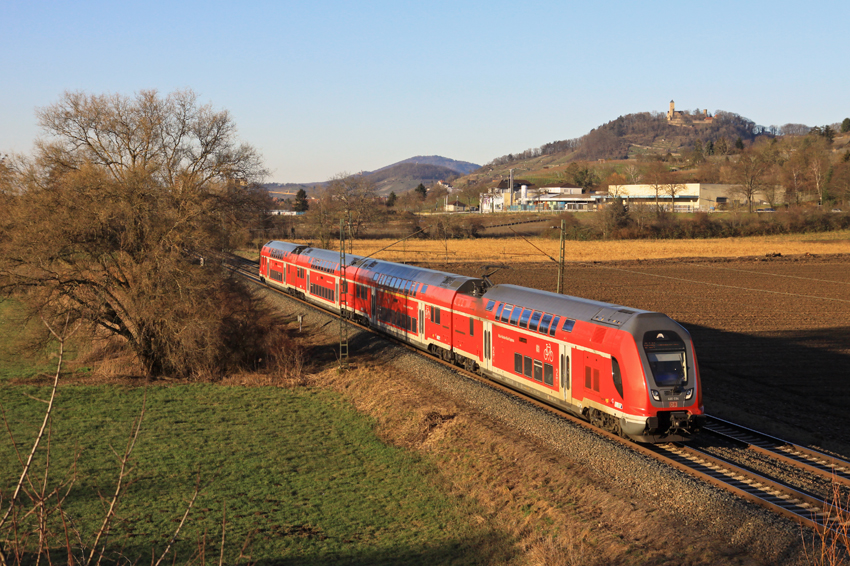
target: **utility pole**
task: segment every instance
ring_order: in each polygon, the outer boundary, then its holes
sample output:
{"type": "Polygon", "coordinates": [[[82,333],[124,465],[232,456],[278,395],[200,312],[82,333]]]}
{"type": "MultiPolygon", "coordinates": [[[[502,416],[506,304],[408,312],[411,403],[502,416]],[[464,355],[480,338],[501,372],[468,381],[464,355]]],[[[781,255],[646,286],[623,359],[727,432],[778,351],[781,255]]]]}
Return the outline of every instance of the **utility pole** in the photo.
{"type": "Polygon", "coordinates": [[[514,205],[513,204],[513,174],[514,168],[510,168],[512,169],[509,169],[509,186],[510,206],[514,205]]]}
{"type": "Polygon", "coordinates": [[[349,355],[347,325],[345,318],[347,314],[346,308],[347,304],[348,286],[346,275],[345,229],[345,221],[341,217],[340,222],[340,257],[339,268],[340,272],[339,289],[340,316],[339,321],[340,348],[339,349],[339,369],[344,370],[348,368],[348,361],[349,355]]]}
{"type": "Polygon", "coordinates": [[[561,219],[561,225],[559,259],[557,291],[558,294],[563,294],[564,291],[563,286],[564,258],[565,237],[566,223],[565,219],[561,219]]]}

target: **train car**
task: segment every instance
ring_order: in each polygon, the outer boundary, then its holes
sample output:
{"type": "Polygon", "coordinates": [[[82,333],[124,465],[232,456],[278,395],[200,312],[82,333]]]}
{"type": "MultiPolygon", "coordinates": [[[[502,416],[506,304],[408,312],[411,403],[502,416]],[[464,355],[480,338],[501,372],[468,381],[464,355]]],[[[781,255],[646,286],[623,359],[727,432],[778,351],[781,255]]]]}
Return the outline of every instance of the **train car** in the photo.
{"type": "Polygon", "coordinates": [[[300,251],[308,246],[299,245],[286,242],[272,241],[264,245],[260,253],[259,274],[262,282],[276,286],[290,292],[298,287],[299,273],[295,268],[295,262],[300,251]]]}
{"type": "Polygon", "coordinates": [[[348,265],[339,267],[339,253],[282,242],[268,242],[261,255],[260,274],[270,285],[281,287],[327,309],[334,310],[443,358],[580,416],[600,427],[640,442],[662,442],[686,440],[699,431],[705,418],[696,357],[689,332],[664,314],[510,285],[494,285],[486,278],[475,278],[358,256],[347,256],[348,265]]]}
{"type": "Polygon", "coordinates": [[[447,359],[452,359],[453,340],[452,307],[457,296],[474,292],[482,293],[485,284],[483,280],[419,267],[372,259],[367,259],[355,262],[352,267],[357,268],[352,276],[361,298],[355,298],[354,305],[363,300],[372,302],[368,308],[360,308],[357,313],[361,320],[380,330],[447,359]]]}
{"type": "Polygon", "coordinates": [[[642,442],[686,440],[699,430],[704,419],[697,361],[689,334],[682,326],[662,314],[511,285],[494,285],[481,296],[485,314],[485,359],[481,368],[482,373],[551,404],[562,407],[589,420],[597,426],[642,442]]]}

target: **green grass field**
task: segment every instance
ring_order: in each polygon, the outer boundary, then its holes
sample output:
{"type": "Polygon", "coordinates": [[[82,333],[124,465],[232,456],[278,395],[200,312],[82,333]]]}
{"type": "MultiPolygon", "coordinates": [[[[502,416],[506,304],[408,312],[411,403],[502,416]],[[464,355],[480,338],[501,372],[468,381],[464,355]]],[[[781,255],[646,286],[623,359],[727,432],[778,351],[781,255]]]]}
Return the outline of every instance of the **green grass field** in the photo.
{"type": "MultiPolygon", "coordinates": [[[[119,464],[110,447],[122,453],[147,393],[147,408],[133,460],[133,482],[122,501],[108,546],[133,560],[149,561],[152,549],[163,549],[192,495],[198,470],[205,487],[176,546],[178,563],[186,562],[205,540],[206,560],[217,561],[220,548],[223,508],[226,504],[225,563],[252,562],[263,564],[485,564],[507,560],[512,542],[472,519],[476,506],[463,498],[444,494],[437,468],[417,455],[386,445],[374,434],[372,421],[358,413],[336,393],[321,389],[300,389],[229,387],[205,383],[149,387],[61,385],[51,436],[51,485],[55,485],[71,469],[76,449],[78,478],[64,507],[85,539],[91,538],[104,514],[99,495],[113,492],[119,464]]],[[[26,453],[42,419],[44,405],[34,398],[48,396],[49,388],[10,384],[7,378],[31,376],[50,364],[32,366],[0,359],[0,403],[21,450],[26,453]]],[[[0,487],[7,496],[21,470],[6,432],[0,433],[0,487]]],[[[35,470],[43,470],[44,453],[35,470]]],[[[58,547],[54,560],[65,556],[58,547]]]]}

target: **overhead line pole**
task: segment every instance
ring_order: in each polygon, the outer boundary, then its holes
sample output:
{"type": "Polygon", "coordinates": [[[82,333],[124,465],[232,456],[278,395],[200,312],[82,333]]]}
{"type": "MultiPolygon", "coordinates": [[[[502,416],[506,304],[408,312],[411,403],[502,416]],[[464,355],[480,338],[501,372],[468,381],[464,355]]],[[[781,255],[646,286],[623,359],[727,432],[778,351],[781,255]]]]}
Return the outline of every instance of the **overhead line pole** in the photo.
{"type": "Polygon", "coordinates": [[[566,223],[565,219],[561,219],[561,224],[559,260],[559,268],[558,275],[557,294],[563,294],[564,291],[563,286],[564,260],[565,246],[565,239],[566,223]]]}
{"type": "Polygon", "coordinates": [[[345,320],[346,312],[348,289],[346,274],[345,228],[345,221],[341,217],[340,222],[340,258],[339,267],[340,271],[339,292],[340,313],[339,322],[340,345],[339,350],[339,370],[347,369],[349,356],[347,324],[345,320]]]}

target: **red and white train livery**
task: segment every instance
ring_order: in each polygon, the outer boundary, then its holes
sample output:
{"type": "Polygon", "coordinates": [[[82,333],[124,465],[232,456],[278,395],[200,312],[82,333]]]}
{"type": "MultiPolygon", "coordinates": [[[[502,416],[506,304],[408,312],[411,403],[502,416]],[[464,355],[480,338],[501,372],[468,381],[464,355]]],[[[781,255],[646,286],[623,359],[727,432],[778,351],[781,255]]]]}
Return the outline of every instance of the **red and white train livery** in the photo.
{"type": "Polygon", "coordinates": [[[701,426],[705,418],[696,357],[689,332],[666,315],[512,285],[492,284],[485,278],[475,278],[352,255],[346,257],[347,266],[339,266],[340,253],[286,242],[272,241],[263,246],[260,259],[260,277],[267,283],[402,340],[586,419],[600,427],[642,442],[665,442],[689,439],[701,426]]]}

